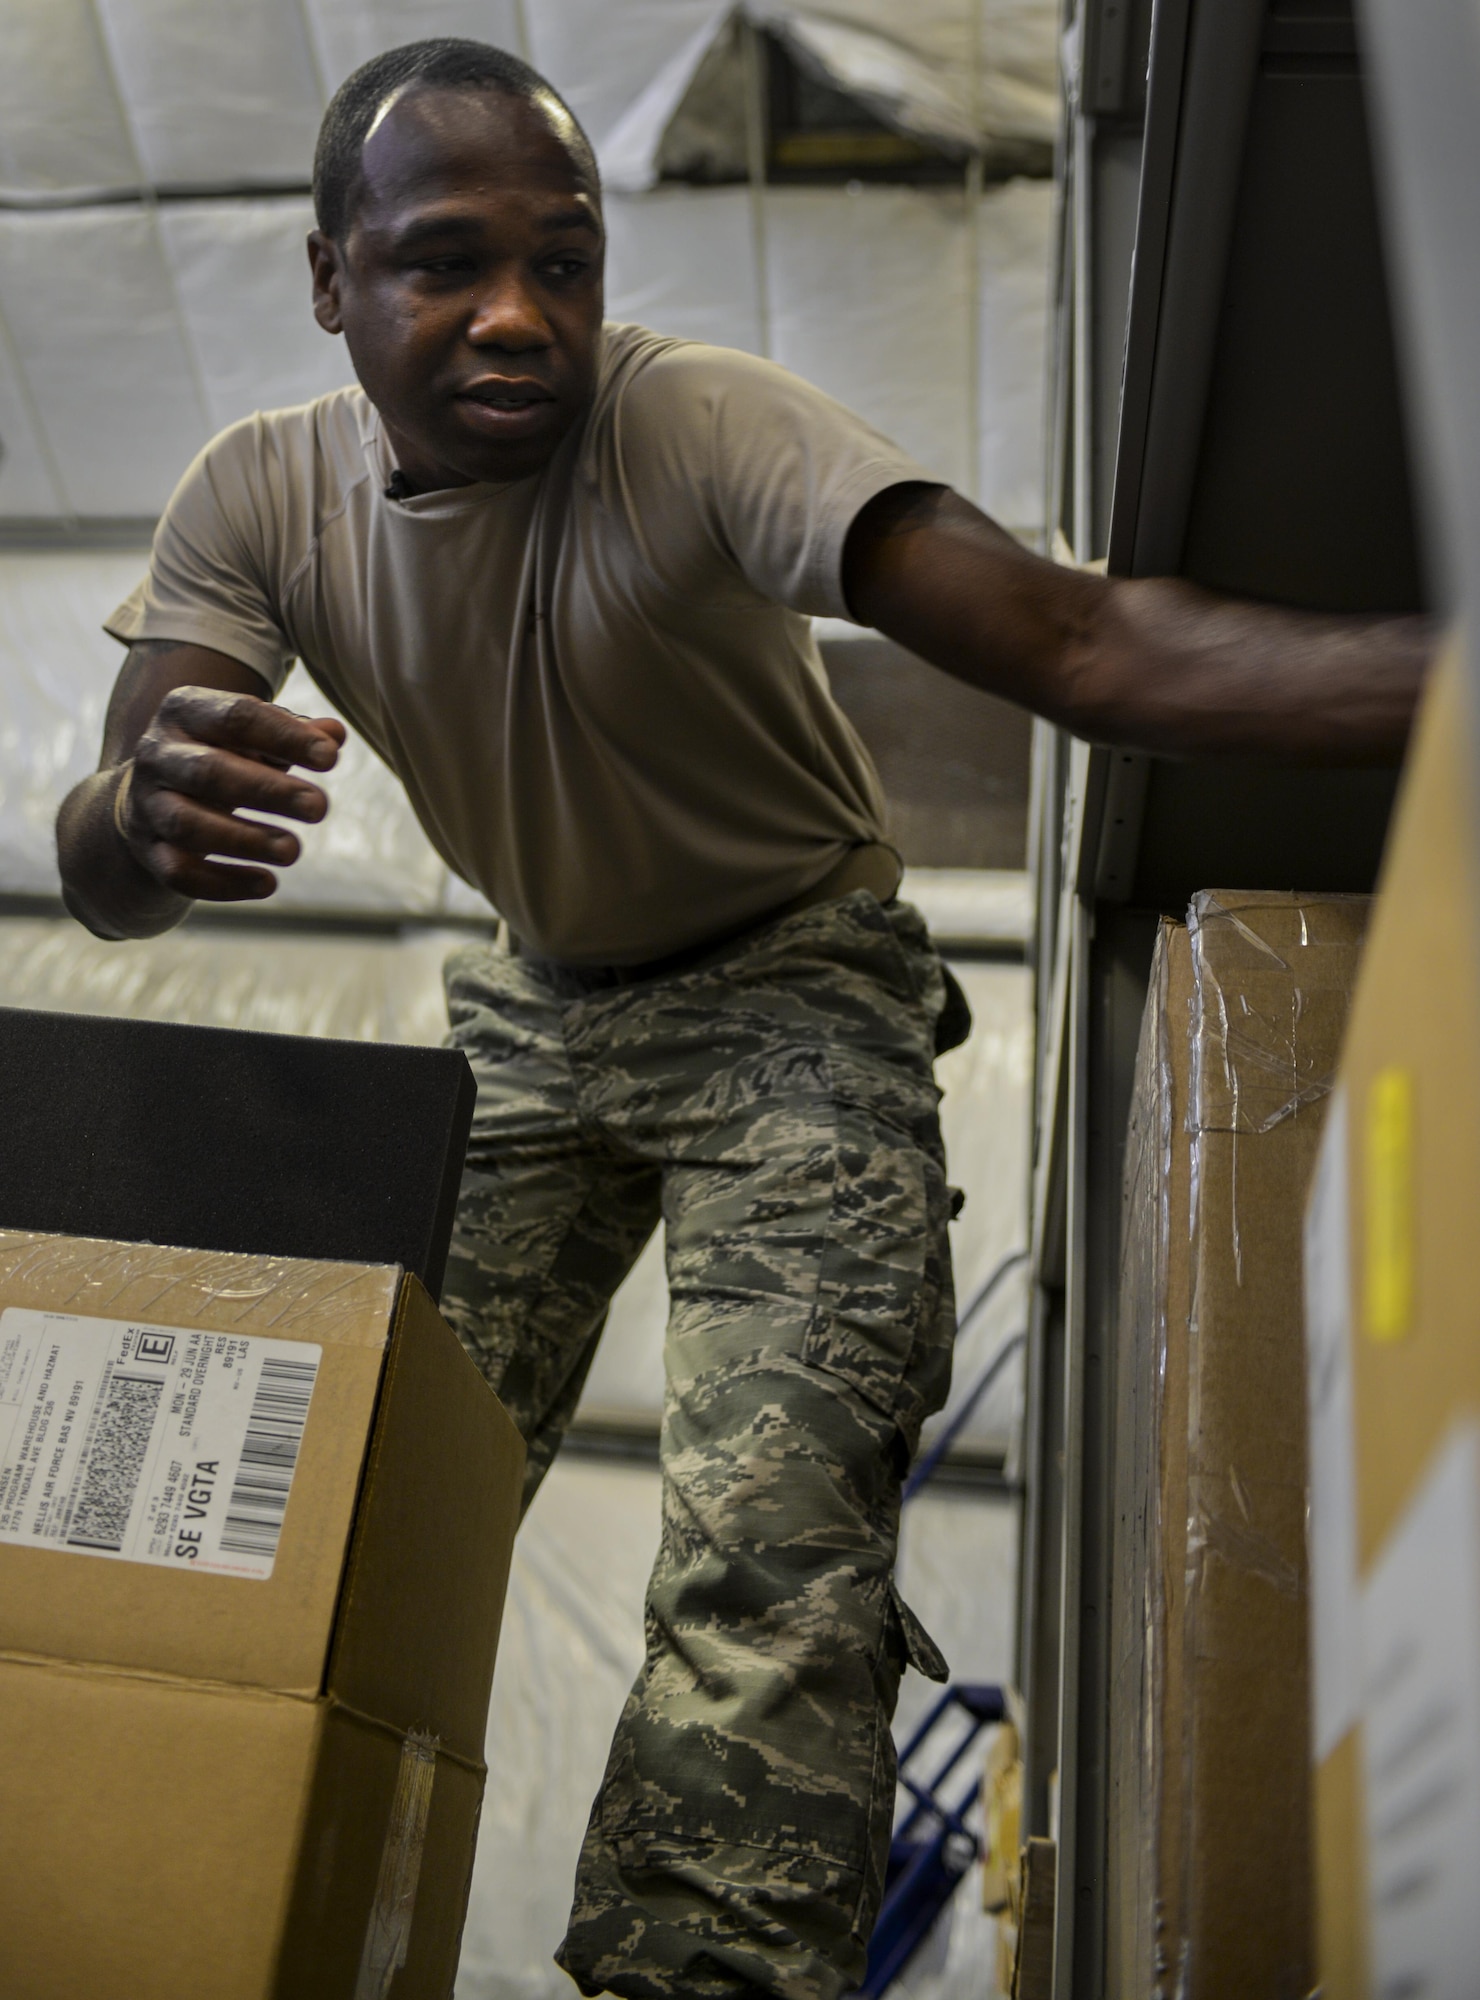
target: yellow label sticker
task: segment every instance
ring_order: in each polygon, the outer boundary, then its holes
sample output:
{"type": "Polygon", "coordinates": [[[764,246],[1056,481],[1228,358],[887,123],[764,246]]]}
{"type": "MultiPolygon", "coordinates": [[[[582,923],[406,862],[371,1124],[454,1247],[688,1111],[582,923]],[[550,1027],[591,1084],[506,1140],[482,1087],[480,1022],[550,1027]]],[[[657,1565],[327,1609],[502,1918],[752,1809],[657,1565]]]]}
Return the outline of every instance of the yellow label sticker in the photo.
{"type": "Polygon", "coordinates": [[[1369,1089],[1365,1135],[1364,1324],[1370,1338],[1381,1343],[1397,1341],[1409,1333],[1412,1316],[1414,1269],[1413,1163],[1414,1097],[1412,1072],[1392,1066],[1375,1076],[1369,1089]]]}

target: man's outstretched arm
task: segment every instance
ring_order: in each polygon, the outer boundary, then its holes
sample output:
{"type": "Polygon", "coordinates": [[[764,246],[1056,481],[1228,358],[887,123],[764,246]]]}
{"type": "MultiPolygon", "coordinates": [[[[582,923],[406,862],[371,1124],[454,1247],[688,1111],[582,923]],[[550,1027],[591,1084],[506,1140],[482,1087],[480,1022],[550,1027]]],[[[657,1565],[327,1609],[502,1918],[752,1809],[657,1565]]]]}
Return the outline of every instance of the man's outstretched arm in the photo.
{"type": "Polygon", "coordinates": [[[1176,579],[1106,580],[1038,558],[949,487],[903,485],[881,493],[859,513],[844,549],[843,586],[852,614],[951,674],[1091,739],[1171,754],[1245,753],[1332,764],[1394,762],[1400,757],[1435,638],[1430,621],[1412,616],[1326,616],[1224,598],[1176,579]]]}
{"type": "Polygon", "coordinates": [[[346,732],[336,719],[308,721],[270,703],[266,685],[252,669],[208,648],[173,642],[148,642],[131,646],[110,700],[99,770],[70,792],[58,813],[57,840],[64,899],[70,912],[99,937],[154,937],[179,922],[193,900],[234,901],[265,898],[277,888],[272,867],[290,865],[300,852],[297,837],[284,829],[241,818],[239,808],[310,822],[321,820],[329,803],[321,788],[291,773],[295,765],[323,772],[334,765],[346,732]]]}

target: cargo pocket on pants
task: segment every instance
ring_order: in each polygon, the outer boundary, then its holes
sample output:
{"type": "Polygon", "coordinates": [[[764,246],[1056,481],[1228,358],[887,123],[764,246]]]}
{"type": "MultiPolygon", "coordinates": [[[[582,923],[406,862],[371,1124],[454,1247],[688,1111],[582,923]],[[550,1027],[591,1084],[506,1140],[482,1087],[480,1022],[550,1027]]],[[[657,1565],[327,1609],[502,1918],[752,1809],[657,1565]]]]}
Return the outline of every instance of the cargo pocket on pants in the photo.
{"type": "Polygon", "coordinates": [[[812,1311],[803,1342],[803,1360],[842,1379],[887,1417],[909,1419],[915,1412],[901,1410],[904,1377],[929,1304],[926,1294],[933,1262],[929,1255],[931,1229],[930,1162],[908,1136],[846,1102],[839,1107],[832,1200],[812,1311]]]}

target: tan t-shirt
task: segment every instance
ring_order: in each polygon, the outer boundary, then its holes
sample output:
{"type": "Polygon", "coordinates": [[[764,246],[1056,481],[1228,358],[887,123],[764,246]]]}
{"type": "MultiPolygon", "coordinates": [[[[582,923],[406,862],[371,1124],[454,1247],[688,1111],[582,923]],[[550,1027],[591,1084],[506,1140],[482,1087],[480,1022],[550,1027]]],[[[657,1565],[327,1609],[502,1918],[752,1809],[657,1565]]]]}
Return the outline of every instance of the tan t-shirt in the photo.
{"type": "Polygon", "coordinates": [[[157,530],[148,577],[106,624],[118,640],[161,638],[205,644],[255,669],[275,695],[294,656],[403,781],[420,822],[449,866],[484,893],[533,949],[573,962],[643,962],[726,933],[814,885],[855,845],[883,838],[883,795],[869,757],[829,691],[807,614],[847,615],[839,578],[844,536],[861,507],[885,487],[930,476],[861,420],[783,369],[740,353],[608,324],[592,410],[539,476],[387,499],[394,462],[374,409],[357,387],[239,423],[212,441],[186,473],[157,530]]]}

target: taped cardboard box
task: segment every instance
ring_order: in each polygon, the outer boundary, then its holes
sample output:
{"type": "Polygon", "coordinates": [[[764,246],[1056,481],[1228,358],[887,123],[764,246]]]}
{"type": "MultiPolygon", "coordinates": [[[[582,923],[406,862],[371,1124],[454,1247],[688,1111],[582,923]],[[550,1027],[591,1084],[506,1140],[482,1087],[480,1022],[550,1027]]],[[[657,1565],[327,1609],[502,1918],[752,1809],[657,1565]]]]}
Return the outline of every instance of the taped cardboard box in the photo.
{"type": "Polygon", "coordinates": [[[320,1263],[0,1232],[0,1991],[9,1999],[210,2000],[444,2000],[453,1980],[482,1789],[486,1711],[522,1478],[522,1441],[416,1280],[391,1267],[320,1263]]]}
{"type": "Polygon", "coordinates": [[[1113,1533],[1108,1957],[1111,1994],[1302,2000],[1311,1987],[1301,1231],[1300,1220],[1354,980],[1367,909],[1364,898],[1208,891],[1194,900],[1186,926],[1164,923],[1157,941],[1136,1073],[1125,1170],[1113,1533]]]}
{"type": "Polygon", "coordinates": [[[1311,1487],[1310,1526],[1320,1977],[1326,2000],[1390,1993],[1469,1995],[1480,1989],[1480,1060],[1480,874],[1465,689],[1457,650],[1435,672],[1412,744],[1306,1226],[1311,1487]]]}

